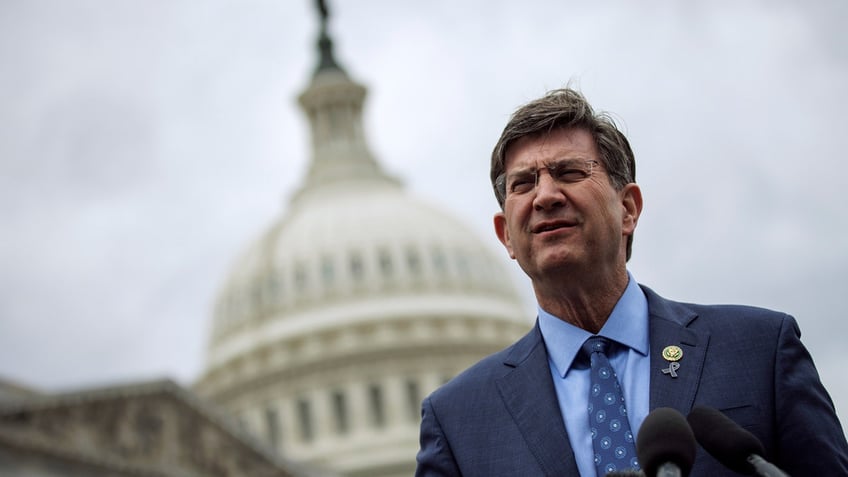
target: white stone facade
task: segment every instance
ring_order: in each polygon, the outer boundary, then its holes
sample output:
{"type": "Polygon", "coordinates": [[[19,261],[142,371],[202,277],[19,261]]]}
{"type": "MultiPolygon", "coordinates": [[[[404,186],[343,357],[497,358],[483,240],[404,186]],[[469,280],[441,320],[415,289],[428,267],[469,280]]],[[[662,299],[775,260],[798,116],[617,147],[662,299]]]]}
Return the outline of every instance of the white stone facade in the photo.
{"type": "MultiPolygon", "coordinates": [[[[288,462],[232,422],[230,416],[221,413],[169,380],[108,387],[64,394],[42,395],[35,392],[6,394],[0,400],[0,475],[11,477],[239,477],[334,477],[332,473],[323,473],[288,462]]],[[[0,391],[10,389],[0,382],[0,391]]]]}

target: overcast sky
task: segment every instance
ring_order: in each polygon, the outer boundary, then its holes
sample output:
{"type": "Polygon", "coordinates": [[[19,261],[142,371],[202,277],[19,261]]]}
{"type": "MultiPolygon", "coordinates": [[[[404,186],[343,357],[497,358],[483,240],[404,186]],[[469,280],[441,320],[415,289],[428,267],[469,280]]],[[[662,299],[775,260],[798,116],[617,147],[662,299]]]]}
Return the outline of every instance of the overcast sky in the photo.
{"type": "MultiPolygon", "coordinates": [[[[848,286],[846,116],[848,105],[848,3],[841,1],[578,1],[438,0],[426,2],[330,0],[330,30],[336,44],[336,56],[352,77],[369,87],[365,121],[372,150],[388,170],[404,178],[411,193],[446,208],[471,224],[491,247],[500,247],[490,227],[495,204],[487,179],[489,153],[509,114],[520,104],[571,81],[599,109],[613,112],[632,141],[645,202],[629,267],[638,280],[669,298],[709,303],[734,302],[765,306],[794,314],[844,422],[848,413],[848,384],[838,382],[847,364],[848,321],[842,312],[848,286]]],[[[188,385],[201,371],[213,300],[238,254],[282,213],[307,164],[308,126],[295,101],[314,69],[317,16],[310,0],[3,0],[0,11],[0,377],[50,391],[168,376],[188,385]]]]}

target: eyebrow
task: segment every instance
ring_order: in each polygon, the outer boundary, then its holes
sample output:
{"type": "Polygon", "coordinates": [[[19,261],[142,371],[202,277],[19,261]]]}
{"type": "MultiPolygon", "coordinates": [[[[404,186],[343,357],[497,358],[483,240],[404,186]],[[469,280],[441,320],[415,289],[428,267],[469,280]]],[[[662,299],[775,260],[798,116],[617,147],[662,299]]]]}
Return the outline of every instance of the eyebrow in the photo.
{"type": "Polygon", "coordinates": [[[583,156],[575,157],[549,160],[543,163],[542,167],[520,167],[507,172],[506,172],[505,176],[513,176],[525,174],[535,174],[540,168],[548,168],[566,163],[578,161],[594,161],[594,159],[590,159],[583,156]]]}

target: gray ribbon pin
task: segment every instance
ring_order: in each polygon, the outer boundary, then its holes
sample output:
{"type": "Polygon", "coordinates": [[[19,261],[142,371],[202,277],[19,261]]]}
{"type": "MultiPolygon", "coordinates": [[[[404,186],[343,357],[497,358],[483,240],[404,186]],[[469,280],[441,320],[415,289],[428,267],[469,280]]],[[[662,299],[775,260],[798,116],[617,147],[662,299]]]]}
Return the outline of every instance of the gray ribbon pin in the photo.
{"type": "Polygon", "coordinates": [[[676,371],[680,368],[680,364],[677,362],[670,362],[668,368],[664,369],[661,370],[663,374],[667,374],[671,376],[672,378],[676,378],[679,376],[678,375],[676,371]]]}

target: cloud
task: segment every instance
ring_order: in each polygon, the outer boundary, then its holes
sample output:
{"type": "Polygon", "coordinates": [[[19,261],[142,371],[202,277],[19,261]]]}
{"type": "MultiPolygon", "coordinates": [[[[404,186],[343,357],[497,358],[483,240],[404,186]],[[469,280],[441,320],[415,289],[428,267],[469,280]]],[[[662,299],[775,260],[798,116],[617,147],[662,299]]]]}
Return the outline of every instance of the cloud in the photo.
{"type": "MultiPolygon", "coordinates": [[[[402,177],[412,192],[440,205],[470,224],[492,248],[500,247],[490,230],[495,204],[487,179],[489,152],[509,114],[521,103],[573,80],[599,109],[612,111],[627,131],[636,153],[646,207],[638,230],[631,268],[638,278],[670,298],[708,302],[743,302],[785,310],[798,316],[804,335],[842,414],[848,405],[848,390],[838,387],[840,366],[845,364],[839,338],[847,329],[838,312],[848,281],[842,274],[848,258],[842,239],[848,225],[840,194],[847,186],[842,133],[848,101],[848,40],[841,22],[847,8],[838,1],[799,6],[791,2],[727,2],[567,4],[553,1],[431,2],[426,8],[387,1],[358,3],[332,1],[330,25],[338,58],[355,79],[370,87],[365,122],[372,149],[386,168],[402,177]]],[[[236,258],[284,209],[309,160],[307,124],[295,101],[314,68],[317,22],[308,2],[245,1],[66,2],[45,0],[5,2],[0,8],[0,61],[9,66],[0,75],[0,334],[0,374],[47,388],[76,387],[88,383],[165,373],[189,382],[200,370],[214,296],[236,258]]]]}

